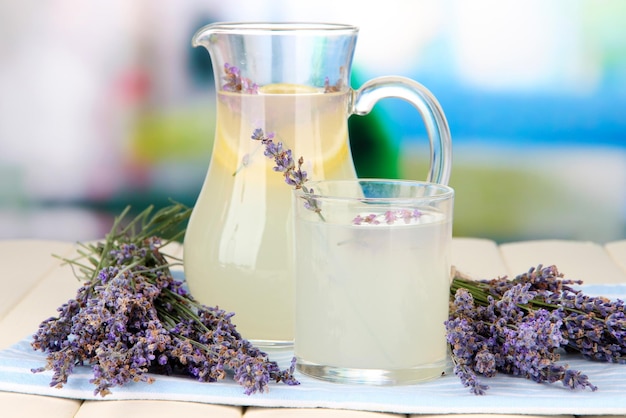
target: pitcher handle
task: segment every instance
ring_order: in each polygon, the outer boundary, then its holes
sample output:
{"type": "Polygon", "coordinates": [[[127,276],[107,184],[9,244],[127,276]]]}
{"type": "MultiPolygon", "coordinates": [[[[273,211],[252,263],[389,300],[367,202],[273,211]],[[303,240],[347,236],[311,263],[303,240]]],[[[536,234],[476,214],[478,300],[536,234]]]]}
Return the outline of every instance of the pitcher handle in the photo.
{"type": "Polygon", "coordinates": [[[362,115],[368,114],[380,99],[391,97],[403,99],[410,103],[419,111],[426,128],[430,143],[431,160],[427,181],[447,185],[449,180],[452,160],[452,150],[450,133],[447,121],[439,103],[431,92],[421,84],[409,78],[397,76],[386,76],[375,78],[364,83],[354,94],[351,114],[362,115]]]}

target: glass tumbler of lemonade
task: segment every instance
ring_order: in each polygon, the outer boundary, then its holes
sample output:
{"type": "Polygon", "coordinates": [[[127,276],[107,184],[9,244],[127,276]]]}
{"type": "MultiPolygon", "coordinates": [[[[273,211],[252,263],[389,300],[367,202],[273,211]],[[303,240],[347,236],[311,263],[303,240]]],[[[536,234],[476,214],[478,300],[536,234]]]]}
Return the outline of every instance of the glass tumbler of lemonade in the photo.
{"type": "Polygon", "coordinates": [[[292,226],[291,189],[266,155],[263,145],[251,138],[257,130],[264,132],[291,152],[296,162],[302,157],[302,171],[312,180],[356,179],[348,135],[348,117],[367,114],[379,100],[388,97],[399,97],[409,102],[419,111],[427,131],[431,147],[431,165],[427,180],[444,184],[448,182],[451,160],[450,135],[446,120],[436,100],[425,87],[407,78],[390,76],[374,78],[355,90],[350,87],[351,64],[359,28],[350,25],[321,23],[214,23],[199,29],[193,37],[193,46],[204,46],[210,53],[216,85],[216,125],[210,164],[186,230],[183,259],[186,281],[193,296],[202,303],[235,313],[233,320],[243,337],[262,347],[292,345],[294,337],[294,272],[292,262],[292,226]]]}
{"type": "Polygon", "coordinates": [[[298,189],[293,195],[295,268],[296,274],[296,316],[295,353],[298,371],[326,380],[346,383],[395,384],[418,382],[440,376],[449,369],[444,323],[448,315],[453,204],[454,191],[445,185],[399,180],[341,180],[308,183],[310,194],[298,189]]]}

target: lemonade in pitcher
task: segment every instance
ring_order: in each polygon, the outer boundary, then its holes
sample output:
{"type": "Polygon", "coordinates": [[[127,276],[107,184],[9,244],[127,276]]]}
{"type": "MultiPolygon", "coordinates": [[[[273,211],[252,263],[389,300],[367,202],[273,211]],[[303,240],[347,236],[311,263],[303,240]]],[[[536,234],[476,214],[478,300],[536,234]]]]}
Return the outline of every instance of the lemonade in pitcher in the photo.
{"type": "Polygon", "coordinates": [[[356,178],[349,146],[346,113],[349,101],[349,92],[330,92],[301,85],[273,84],[260,87],[257,94],[219,92],[218,97],[216,134],[211,164],[191,219],[185,239],[185,275],[192,294],[203,303],[236,313],[232,320],[245,338],[271,345],[273,341],[293,341],[293,294],[291,189],[280,174],[273,170],[274,163],[266,158],[261,143],[250,139],[254,129],[261,128],[293,151],[293,159],[304,158],[303,170],[313,179],[356,178]]]}
{"type": "Polygon", "coordinates": [[[302,157],[307,180],[356,179],[348,137],[348,117],[368,114],[379,100],[390,97],[403,99],[415,107],[424,123],[431,146],[431,166],[426,180],[446,184],[450,171],[450,135],[445,117],[436,99],[423,85],[404,77],[387,76],[370,79],[355,91],[351,87],[351,67],[359,28],[348,24],[305,22],[266,23],[262,22],[217,22],[202,27],[193,36],[192,45],[205,47],[210,54],[217,95],[216,133],[209,169],[186,230],[184,249],[185,274],[192,294],[201,302],[235,313],[233,320],[243,336],[259,346],[293,346],[294,310],[293,228],[290,197],[293,185],[285,184],[284,173],[274,171],[275,162],[266,157],[263,141],[253,140],[252,135],[257,131],[268,135],[297,161],[302,157]]]}

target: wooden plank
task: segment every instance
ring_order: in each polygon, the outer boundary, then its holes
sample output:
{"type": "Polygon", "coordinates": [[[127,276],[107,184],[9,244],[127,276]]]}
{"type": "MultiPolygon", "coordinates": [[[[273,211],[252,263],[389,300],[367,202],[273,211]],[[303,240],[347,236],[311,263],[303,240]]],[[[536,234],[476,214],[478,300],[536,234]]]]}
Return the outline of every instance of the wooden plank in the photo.
{"type": "MultiPolygon", "coordinates": [[[[13,317],[10,313],[26,300],[33,300],[28,297],[33,288],[37,287],[41,281],[45,280],[46,276],[59,267],[62,262],[51,255],[56,254],[63,256],[70,254],[74,247],[72,243],[52,241],[18,240],[20,241],[0,241],[0,262],[3,267],[3,283],[6,291],[0,292],[0,324],[8,317],[13,317]]],[[[13,417],[36,417],[65,418],[73,417],[83,401],[6,392],[0,392],[0,403],[2,407],[2,416],[13,417]]],[[[34,332],[37,326],[29,328],[9,327],[0,325],[0,349],[4,348],[16,342],[26,334],[34,332]]],[[[23,306],[31,308],[26,302],[23,306]]],[[[33,305],[40,304],[34,300],[33,305]]],[[[8,319],[5,324],[12,320],[8,319]]],[[[41,321],[44,317],[37,319],[41,321]]]]}
{"type": "Polygon", "coordinates": [[[458,238],[454,237],[452,244],[452,265],[459,271],[476,279],[490,279],[508,274],[505,263],[495,242],[487,239],[465,238],[458,238]]]}
{"type": "MultiPolygon", "coordinates": [[[[505,414],[450,414],[444,416],[447,418],[546,418],[549,416],[535,415],[519,415],[511,414],[513,415],[505,414]]],[[[409,415],[408,418],[441,418],[441,415],[409,415]]],[[[550,415],[549,418],[574,418],[574,415],[550,415]]],[[[585,418],[589,418],[587,415],[585,418]]],[[[604,418],[610,418],[605,416],[604,418]]]]}
{"type": "Polygon", "coordinates": [[[232,406],[203,404],[190,402],[129,400],[130,401],[85,401],[74,418],[99,418],[122,417],[135,417],[168,418],[174,417],[195,418],[220,417],[227,418],[240,418],[243,413],[243,408],[232,406]]]}
{"type": "MultiPolygon", "coordinates": [[[[23,338],[33,334],[43,320],[51,316],[56,316],[58,307],[75,297],[77,289],[82,285],[75,277],[70,266],[62,264],[60,260],[52,257],[52,253],[71,258],[77,255],[75,244],[62,243],[47,241],[29,241],[27,242],[18,242],[19,246],[13,247],[12,257],[3,260],[14,277],[28,277],[21,286],[20,297],[15,296],[10,299],[11,303],[10,310],[0,317],[0,349],[8,347],[23,338]]],[[[182,246],[173,243],[170,249],[172,255],[179,256],[182,252],[182,246]]],[[[11,247],[10,243],[5,241],[6,247],[11,247]]]]}
{"type": "Polygon", "coordinates": [[[69,399],[5,392],[0,392],[0,405],[2,406],[0,415],[4,417],[35,417],[58,418],[73,418],[80,407],[82,401],[69,399]]]}
{"type": "Polygon", "coordinates": [[[52,253],[64,256],[70,253],[73,247],[72,243],[53,241],[25,240],[12,240],[8,241],[0,241],[0,263],[2,267],[3,281],[3,290],[0,294],[0,318],[6,315],[46,274],[59,266],[61,261],[53,257],[52,253]]]}
{"type": "Polygon", "coordinates": [[[596,243],[576,241],[552,240],[539,240],[504,244],[500,245],[500,250],[507,266],[512,275],[524,273],[530,268],[539,264],[548,265],[556,265],[560,272],[564,274],[565,278],[582,280],[587,284],[610,284],[626,282],[626,273],[618,267],[604,247],[596,243]]]}
{"type": "Polygon", "coordinates": [[[605,249],[615,264],[618,265],[626,274],[626,240],[622,240],[605,244],[605,249]]]}
{"type": "Polygon", "coordinates": [[[307,418],[393,418],[398,418],[405,417],[405,415],[386,413],[351,410],[330,409],[320,408],[315,409],[295,408],[265,408],[253,407],[247,409],[244,414],[244,418],[286,418],[290,417],[307,418]]]}
{"type": "Polygon", "coordinates": [[[13,259],[8,261],[11,265],[13,270],[19,275],[26,271],[38,271],[37,275],[38,281],[34,281],[29,289],[23,296],[0,320],[0,349],[8,347],[23,338],[33,334],[44,319],[56,315],[58,307],[75,296],[80,283],[74,276],[70,267],[66,265],[61,267],[59,261],[50,257],[53,261],[49,264],[45,263],[46,257],[42,254],[50,254],[64,248],[66,256],[70,256],[74,253],[72,247],[59,247],[58,244],[47,242],[36,242],[32,244],[41,254],[34,262],[30,248],[22,247],[22,252],[16,252],[13,259]]]}

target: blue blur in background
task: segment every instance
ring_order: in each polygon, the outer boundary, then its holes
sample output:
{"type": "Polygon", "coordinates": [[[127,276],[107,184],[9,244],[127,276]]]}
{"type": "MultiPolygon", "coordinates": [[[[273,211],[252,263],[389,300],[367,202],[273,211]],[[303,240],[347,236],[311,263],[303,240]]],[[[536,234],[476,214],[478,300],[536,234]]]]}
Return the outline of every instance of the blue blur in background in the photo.
{"type": "MultiPolygon", "coordinates": [[[[210,160],[214,123],[214,84],[208,52],[190,47],[191,35],[202,25],[218,21],[325,21],[355,24],[361,28],[354,61],[353,86],[380,75],[403,75],[421,82],[435,94],[447,116],[453,139],[454,161],[450,185],[456,189],[454,235],[490,238],[502,242],[526,239],[574,239],[604,242],[626,238],[626,24],[626,2],[615,0],[516,1],[512,0],[435,1],[387,0],[384,5],[323,0],[304,2],[277,0],[188,1],[181,3],[159,0],[92,2],[56,0],[43,3],[32,1],[0,5],[0,238],[45,238],[79,240],[99,238],[107,232],[113,217],[128,204],[139,210],[150,204],[162,206],[171,198],[192,205],[199,192],[210,160]]],[[[418,114],[406,103],[393,99],[378,104],[370,116],[350,118],[351,143],[358,175],[424,179],[428,164],[428,141],[418,114]]]]}

